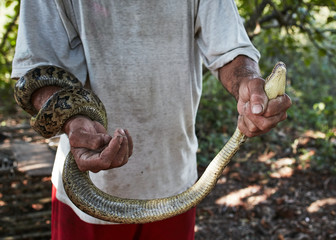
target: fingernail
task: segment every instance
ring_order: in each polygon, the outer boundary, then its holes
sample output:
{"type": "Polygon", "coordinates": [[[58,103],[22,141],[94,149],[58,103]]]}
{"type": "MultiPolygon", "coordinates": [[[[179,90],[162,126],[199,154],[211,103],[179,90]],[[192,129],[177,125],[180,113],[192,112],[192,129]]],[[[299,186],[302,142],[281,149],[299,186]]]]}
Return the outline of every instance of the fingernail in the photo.
{"type": "Polygon", "coordinates": [[[122,136],[118,136],[119,144],[122,144],[123,141],[123,137],[122,136]]]}
{"type": "Polygon", "coordinates": [[[109,142],[112,138],[112,137],[106,134],[105,134],[103,139],[104,139],[105,144],[109,142]]]}
{"type": "Polygon", "coordinates": [[[252,113],[255,114],[259,114],[263,111],[263,107],[260,105],[253,105],[252,109],[252,113]]]}
{"type": "Polygon", "coordinates": [[[119,129],[119,133],[123,135],[125,135],[125,131],[123,129],[119,129]]]}

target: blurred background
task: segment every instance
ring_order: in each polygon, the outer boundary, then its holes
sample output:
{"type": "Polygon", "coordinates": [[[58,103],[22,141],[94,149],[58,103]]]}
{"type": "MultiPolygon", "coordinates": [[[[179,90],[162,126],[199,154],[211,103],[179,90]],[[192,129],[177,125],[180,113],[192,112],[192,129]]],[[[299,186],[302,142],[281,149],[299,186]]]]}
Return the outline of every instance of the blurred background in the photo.
{"type": "MultiPolygon", "coordinates": [[[[227,168],[215,189],[197,210],[196,239],[336,239],[336,65],[336,0],[331,0],[235,0],[250,38],[262,55],[260,66],[262,74],[266,77],[271,71],[276,62],[283,61],[287,66],[287,94],[291,97],[293,105],[288,114],[288,119],[268,134],[248,140],[231,164],[227,168]]],[[[29,116],[17,107],[13,98],[13,87],[15,83],[10,77],[12,60],[15,49],[19,15],[19,0],[1,0],[0,5],[0,183],[0,239],[50,239],[50,166],[44,171],[39,171],[44,162],[35,165],[35,174],[26,170],[24,160],[20,161],[17,144],[29,144],[26,151],[45,145],[53,157],[56,141],[42,139],[29,129],[29,116]]],[[[217,80],[204,68],[203,94],[197,118],[197,134],[199,138],[199,147],[198,160],[200,174],[233,133],[237,119],[236,102],[223,88],[217,80]]],[[[39,150],[32,155],[39,155],[39,150]]],[[[52,165],[52,157],[48,161],[52,165]]]]}

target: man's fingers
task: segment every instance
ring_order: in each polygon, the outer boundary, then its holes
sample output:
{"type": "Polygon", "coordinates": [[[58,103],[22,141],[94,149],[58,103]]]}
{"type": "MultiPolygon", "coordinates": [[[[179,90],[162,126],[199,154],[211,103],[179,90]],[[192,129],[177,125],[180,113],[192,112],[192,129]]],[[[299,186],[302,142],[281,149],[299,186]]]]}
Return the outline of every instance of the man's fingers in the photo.
{"type": "Polygon", "coordinates": [[[287,109],[289,109],[292,104],[291,100],[287,94],[285,94],[269,101],[268,103],[268,107],[263,115],[265,117],[269,117],[283,113],[287,111],[287,109]]]}
{"type": "Polygon", "coordinates": [[[264,80],[260,78],[256,78],[248,81],[243,82],[240,86],[239,91],[239,96],[237,105],[237,109],[239,113],[238,127],[246,136],[251,137],[259,135],[267,132],[276,126],[280,122],[287,118],[286,110],[291,106],[291,99],[285,94],[269,101],[264,89],[264,80]]]}
{"type": "Polygon", "coordinates": [[[94,121],[94,128],[96,129],[97,133],[100,133],[107,134],[107,132],[104,126],[98,122],[96,121],[94,121]]]}
{"type": "Polygon", "coordinates": [[[251,112],[254,114],[259,115],[263,114],[267,107],[268,99],[266,93],[265,95],[264,86],[264,81],[260,79],[257,79],[250,81],[248,84],[250,96],[250,102],[251,112]],[[254,83],[258,81],[258,84],[254,83]]]}
{"type": "Polygon", "coordinates": [[[250,119],[245,116],[239,116],[238,123],[238,127],[246,136],[251,137],[259,135],[266,133],[272,129],[272,128],[276,127],[279,122],[284,121],[287,117],[286,111],[277,115],[267,118],[266,118],[262,116],[254,116],[253,119],[250,119]]]}
{"type": "Polygon", "coordinates": [[[263,131],[261,130],[255,125],[250,121],[242,116],[239,116],[238,119],[238,127],[241,132],[246,136],[249,137],[254,137],[268,132],[270,129],[265,130],[263,131]]]}
{"type": "Polygon", "coordinates": [[[123,157],[121,161],[119,156],[118,159],[118,154],[122,144],[122,136],[115,136],[110,142],[107,147],[102,150],[102,152],[97,151],[93,151],[83,148],[76,148],[72,147],[71,151],[74,156],[78,166],[81,171],[87,171],[89,170],[93,172],[97,172],[101,170],[105,170],[111,168],[111,163],[114,162],[113,166],[117,166],[123,162],[123,157]]]}
{"type": "Polygon", "coordinates": [[[133,142],[132,138],[127,129],[124,130],[128,141],[128,157],[130,157],[132,155],[133,151],[133,142]]]}
{"type": "Polygon", "coordinates": [[[69,136],[70,145],[73,147],[77,147],[86,148],[92,150],[96,150],[103,147],[104,146],[111,140],[111,136],[110,136],[106,134],[94,134],[88,133],[84,131],[76,131],[70,133],[69,136]]]}
{"type": "Polygon", "coordinates": [[[120,167],[127,163],[128,159],[128,141],[126,136],[118,135],[114,137],[113,138],[108,146],[104,149],[100,155],[100,157],[104,163],[105,161],[106,163],[105,169],[120,167]]]}
{"type": "Polygon", "coordinates": [[[264,86],[265,82],[263,79],[259,78],[255,78],[249,80],[242,83],[239,89],[238,110],[239,112],[243,106],[247,103],[249,102],[250,103],[251,111],[255,114],[259,115],[263,114],[263,113],[267,107],[268,98],[267,97],[264,91],[264,86]]]}
{"type": "Polygon", "coordinates": [[[128,162],[128,158],[132,155],[133,145],[132,138],[127,130],[117,129],[114,133],[112,139],[109,135],[103,134],[88,134],[84,132],[78,133],[74,133],[73,138],[81,140],[71,144],[71,150],[74,156],[78,166],[81,171],[85,171],[89,170],[93,172],[97,172],[101,170],[105,170],[122,166],[128,162]],[[98,148],[92,148],[92,146],[101,146],[98,148]],[[80,147],[75,147],[77,143],[80,147]],[[96,138],[97,135],[101,137],[96,139],[96,138]],[[84,137],[79,139],[79,136],[84,137]],[[82,147],[85,145],[86,147],[82,147]]]}
{"type": "Polygon", "coordinates": [[[76,148],[72,147],[71,149],[71,153],[72,153],[74,157],[78,167],[80,171],[87,171],[89,170],[93,172],[99,172],[97,171],[101,170],[97,165],[99,153],[82,148],[76,148]]]}

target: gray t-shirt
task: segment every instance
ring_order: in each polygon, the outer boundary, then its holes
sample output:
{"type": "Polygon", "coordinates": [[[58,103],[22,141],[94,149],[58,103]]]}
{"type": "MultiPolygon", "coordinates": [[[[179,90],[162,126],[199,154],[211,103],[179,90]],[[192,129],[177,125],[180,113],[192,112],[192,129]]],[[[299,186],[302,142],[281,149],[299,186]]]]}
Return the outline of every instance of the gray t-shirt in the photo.
{"type": "MultiPolygon", "coordinates": [[[[245,31],[233,0],[185,0],[150,0],[146,1],[94,0],[47,0],[33,1],[21,0],[21,7],[18,40],[13,65],[12,77],[20,77],[28,70],[39,65],[48,64],[60,66],[76,75],[84,83],[88,80],[91,87],[104,103],[108,113],[109,125],[108,130],[110,134],[117,128],[127,128],[133,137],[134,147],[133,155],[125,166],[95,174],[90,173],[93,182],[104,191],[117,196],[131,198],[144,199],[170,196],[185,190],[197,180],[196,161],[196,154],[198,146],[194,128],[196,114],[201,94],[202,84],[202,62],[216,75],[219,68],[241,54],[258,61],[259,53],[252,45],[245,31]]],[[[82,220],[93,223],[106,223],[91,217],[82,212],[73,205],[65,194],[61,180],[62,166],[69,149],[67,136],[62,136],[55,163],[52,180],[57,190],[57,198],[71,206],[82,220]]]]}

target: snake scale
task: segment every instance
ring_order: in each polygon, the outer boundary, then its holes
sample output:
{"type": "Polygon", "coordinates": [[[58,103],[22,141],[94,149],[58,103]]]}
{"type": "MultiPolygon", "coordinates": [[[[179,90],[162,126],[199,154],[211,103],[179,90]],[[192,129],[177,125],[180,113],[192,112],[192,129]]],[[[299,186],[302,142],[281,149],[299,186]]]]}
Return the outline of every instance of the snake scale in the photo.
{"type": "MultiPolygon", "coordinates": [[[[145,200],[118,198],[114,196],[109,195],[97,188],[90,179],[88,172],[81,172],[78,168],[76,163],[71,153],[68,154],[65,161],[63,172],[63,182],[65,190],[72,202],[80,209],[84,212],[92,216],[106,221],[122,223],[143,223],[156,221],[171,217],[182,213],[195,206],[207,196],[215,185],[223,170],[237,151],[246,138],[237,127],[234,134],[210,163],[198,181],[191,187],[185,191],[177,195],[165,198],[145,200]]],[[[79,114],[84,114],[97,121],[107,127],[106,113],[104,107],[98,98],[89,90],[85,90],[77,79],[71,74],[66,72],[60,68],[52,66],[40,66],[28,72],[17,82],[14,95],[19,105],[32,115],[31,123],[34,129],[38,131],[42,136],[49,137],[60,132],[63,123],[70,117],[79,114]],[[30,103],[31,94],[37,89],[48,85],[54,85],[62,87],[63,89],[54,94],[44,105],[38,113],[30,103]]],[[[286,75],[286,68],[284,63],[280,62],[275,65],[271,74],[266,78],[265,87],[265,91],[269,99],[273,99],[285,93],[286,75]]]]}

